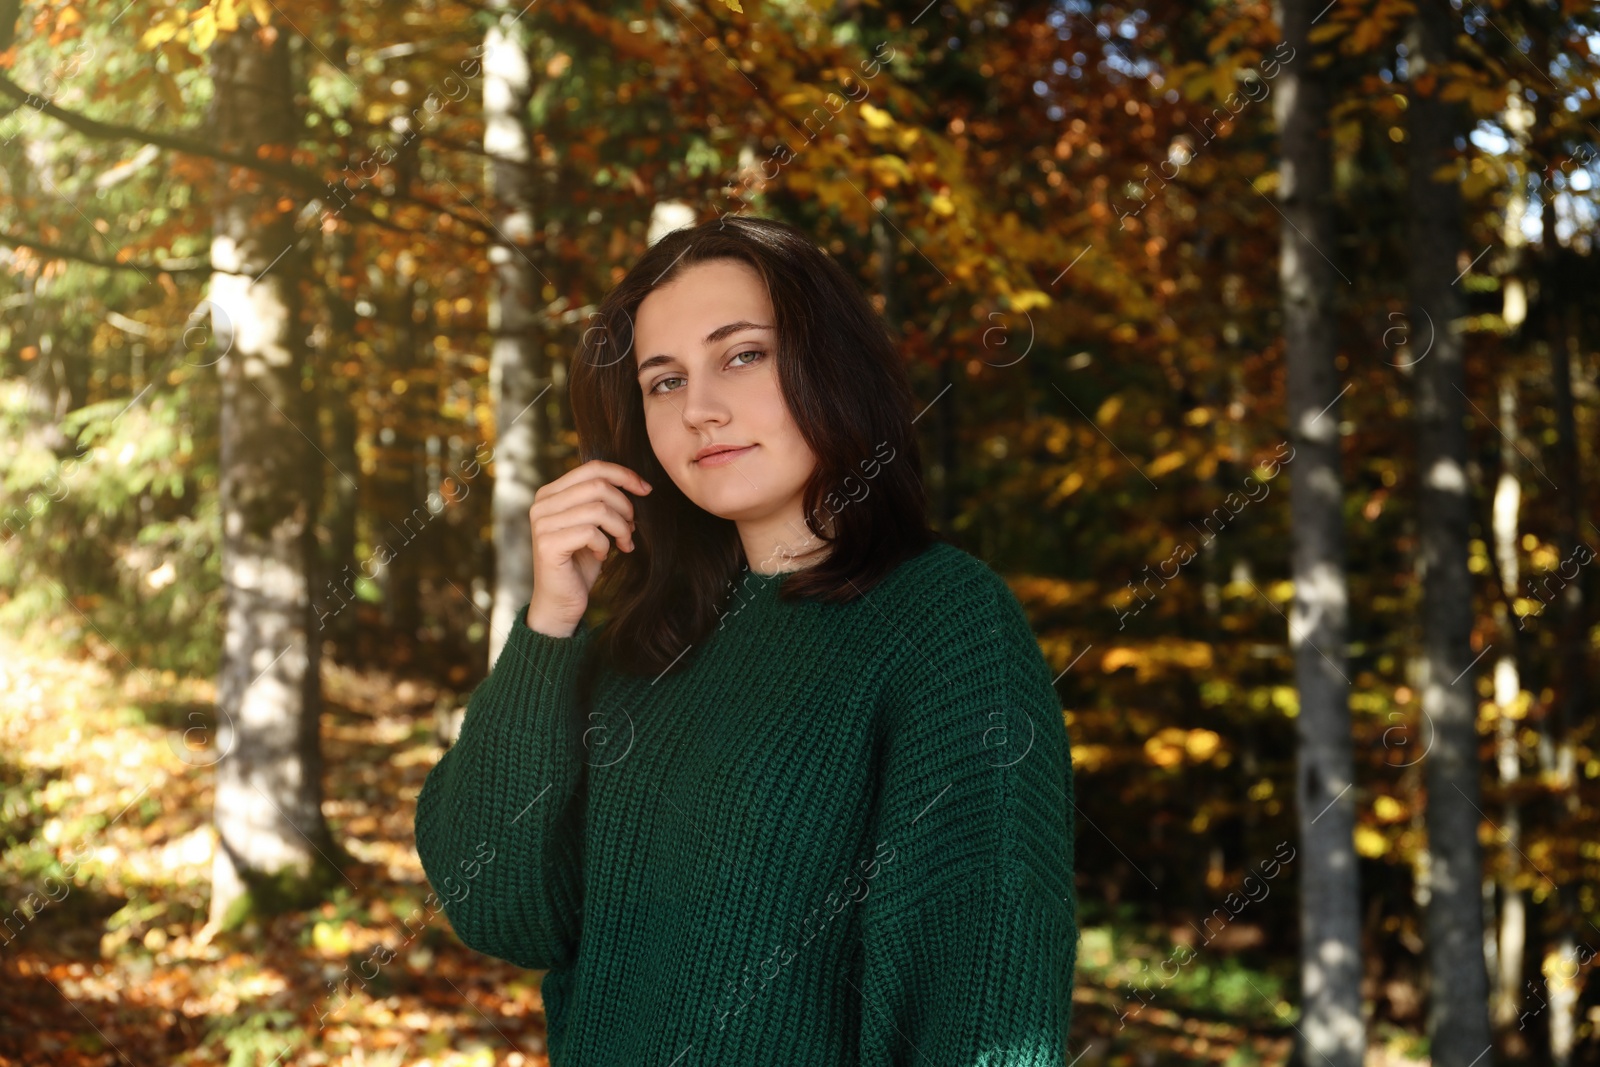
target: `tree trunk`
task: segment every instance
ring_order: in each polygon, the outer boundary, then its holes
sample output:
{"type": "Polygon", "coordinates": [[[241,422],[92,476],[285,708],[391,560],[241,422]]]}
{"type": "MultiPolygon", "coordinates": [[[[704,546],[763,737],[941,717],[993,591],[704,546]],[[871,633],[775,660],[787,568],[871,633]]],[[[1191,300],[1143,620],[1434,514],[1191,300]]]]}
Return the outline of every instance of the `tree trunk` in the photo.
{"type": "Polygon", "coordinates": [[[1446,0],[1421,0],[1409,36],[1408,61],[1410,88],[1407,113],[1411,326],[1413,339],[1425,343],[1415,369],[1420,494],[1418,531],[1423,575],[1423,654],[1426,665],[1422,709],[1436,738],[1426,761],[1429,878],[1426,926],[1431,977],[1428,1022],[1433,1067],[1489,1067],[1490,1036],[1483,946],[1481,808],[1475,679],[1472,673],[1473,583],[1468,567],[1471,508],[1469,497],[1464,350],[1460,324],[1465,304],[1456,282],[1465,235],[1458,178],[1453,172],[1439,181],[1434,174],[1452,162],[1455,139],[1469,130],[1459,107],[1439,97],[1459,26],[1446,0]]]}
{"type": "MultiPolygon", "coordinates": [[[[1519,728],[1524,712],[1518,651],[1520,622],[1513,614],[1521,577],[1519,547],[1522,459],[1518,446],[1519,402],[1516,375],[1509,369],[1501,379],[1499,404],[1500,472],[1493,499],[1491,523],[1494,558],[1503,596],[1494,613],[1506,650],[1495,659],[1494,698],[1497,710],[1495,747],[1498,778],[1506,796],[1500,864],[1498,929],[1493,944],[1494,985],[1491,1012],[1493,1025],[1507,1035],[1507,1053],[1526,1057],[1528,1050],[1520,1028],[1510,1027],[1520,1017],[1527,930],[1526,903],[1517,878],[1521,869],[1521,811],[1513,792],[1521,776],[1519,728]]],[[[1519,183],[1508,197],[1502,236],[1509,257],[1503,292],[1502,317],[1511,336],[1518,336],[1527,312],[1526,291],[1522,283],[1524,237],[1522,231],[1527,205],[1519,183]]],[[[1533,116],[1517,81],[1510,82],[1502,126],[1524,152],[1533,116]]]]}
{"type": "Polygon", "coordinates": [[[1507,606],[1514,603],[1520,578],[1517,542],[1521,494],[1519,456],[1515,444],[1517,429],[1517,393],[1515,379],[1508,373],[1502,382],[1500,395],[1501,469],[1493,501],[1493,541],[1504,598],[1496,612],[1506,649],[1496,660],[1494,671],[1494,698],[1497,709],[1496,760],[1500,783],[1508,794],[1502,826],[1504,837],[1501,860],[1499,929],[1495,945],[1495,986],[1493,998],[1493,1024],[1507,1031],[1520,1012],[1526,933],[1526,906],[1516,878],[1520,870],[1520,809],[1510,792],[1520,778],[1520,748],[1517,737],[1521,687],[1512,618],[1507,606]]]}
{"type": "Polygon", "coordinates": [[[1282,0],[1278,18],[1294,57],[1284,65],[1274,104],[1282,143],[1280,272],[1286,340],[1288,418],[1294,467],[1291,481],[1292,565],[1295,594],[1289,628],[1299,697],[1297,795],[1300,853],[1302,1039],[1316,1055],[1302,1051],[1302,1061],[1342,1067],[1361,1067],[1366,1047],[1360,992],[1361,970],[1359,874],[1353,843],[1356,810],[1346,657],[1348,599],[1344,543],[1333,268],[1325,256],[1337,246],[1330,195],[1331,165],[1327,132],[1328,92],[1322,75],[1312,67],[1311,22],[1319,5],[1301,0],[1282,0]]]}
{"type": "Polygon", "coordinates": [[[943,355],[938,358],[938,388],[931,403],[937,407],[935,429],[937,436],[938,473],[934,480],[939,529],[943,531],[953,531],[957,508],[955,476],[961,460],[958,450],[959,429],[955,397],[948,395],[954,392],[954,379],[953,356],[943,355]]]}
{"type": "MultiPolygon", "coordinates": [[[[213,872],[211,920],[223,924],[248,892],[252,906],[279,904],[332,862],[329,836],[321,810],[319,647],[312,604],[316,556],[315,513],[324,471],[307,435],[317,429],[312,394],[302,387],[306,357],[299,321],[299,264],[292,214],[277,207],[279,191],[223,167],[217,181],[210,290],[221,377],[220,442],[223,583],[225,592],[224,644],[218,682],[219,742],[214,815],[218,843],[213,872]]],[[[266,144],[284,158],[297,133],[287,35],[278,27],[262,27],[244,16],[237,32],[219,37],[212,51],[215,91],[211,119],[217,143],[237,152],[266,144]]]]}
{"type": "MultiPolygon", "coordinates": [[[[24,446],[49,451],[58,461],[72,449],[62,427],[62,418],[75,406],[69,391],[60,387],[57,381],[59,360],[43,309],[38,299],[39,277],[35,272],[19,271],[12,274],[16,288],[18,312],[13,320],[15,332],[8,347],[13,352],[21,353],[32,348],[33,356],[15,369],[22,377],[28,416],[23,436],[24,446]]],[[[24,203],[39,190],[33,175],[37,162],[31,155],[29,142],[14,134],[11,140],[0,142],[0,165],[7,171],[9,198],[16,203],[24,203]]],[[[137,395],[138,388],[129,391],[137,395]]]]}
{"type": "Polygon", "coordinates": [[[341,227],[324,239],[329,261],[325,298],[328,317],[327,332],[318,358],[322,392],[330,398],[331,432],[329,462],[341,473],[329,482],[331,505],[326,525],[328,536],[326,559],[316,597],[319,638],[332,640],[341,651],[352,651],[357,618],[355,581],[362,573],[356,555],[360,462],[356,449],[358,434],[356,381],[339,369],[356,343],[357,312],[341,281],[353,269],[354,239],[347,227],[341,227]]]}
{"type": "Polygon", "coordinates": [[[384,518],[379,528],[379,538],[393,549],[393,556],[382,569],[383,619],[403,659],[414,652],[420,620],[420,573],[432,517],[426,505],[427,491],[423,483],[417,397],[408,386],[413,372],[421,363],[422,332],[417,321],[419,284],[410,266],[398,270],[390,320],[394,327],[394,357],[391,372],[398,383],[408,383],[390,402],[390,419],[380,436],[382,460],[378,476],[380,513],[384,518]]]}
{"type": "MultiPolygon", "coordinates": [[[[1560,248],[1551,221],[1544,229],[1544,275],[1541,302],[1557,439],[1553,475],[1560,487],[1561,503],[1555,510],[1556,529],[1554,538],[1561,562],[1557,575],[1578,563],[1578,575],[1561,587],[1549,610],[1553,613],[1557,636],[1554,695],[1547,730],[1556,786],[1553,831],[1558,838],[1577,839],[1581,834],[1579,799],[1575,769],[1576,737],[1589,706],[1587,668],[1588,626],[1584,592],[1587,572],[1579,545],[1588,546],[1583,534],[1584,492],[1573,396],[1569,339],[1558,275],[1560,248]]],[[[1546,950],[1543,967],[1549,1007],[1548,1030],[1551,1062],[1557,1067],[1566,1067],[1572,1060],[1575,1036],[1578,982],[1570,973],[1579,954],[1573,933],[1583,911],[1574,885],[1565,883],[1557,887],[1553,910],[1557,934],[1546,950]]],[[[1546,220],[1553,219],[1554,205],[1545,206],[1546,220]]]]}
{"type": "Polygon", "coordinates": [[[521,4],[491,3],[496,18],[487,31],[483,58],[485,139],[496,232],[502,236],[488,251],[493,275],[489,326],[493,336],[490,376],[496,415],[492,504],[495,552],[495,571],[488,654],[490,666],[498,657],[517,611],[530,597],[533,585],[530,510],[536,489],[544,482],[540,468],[541,413],[534,402],[548,383],[535,318],[542,277],[531,260],[535,216],[530,114],[532,59],[528,19],[518,17],[521,4]]]}

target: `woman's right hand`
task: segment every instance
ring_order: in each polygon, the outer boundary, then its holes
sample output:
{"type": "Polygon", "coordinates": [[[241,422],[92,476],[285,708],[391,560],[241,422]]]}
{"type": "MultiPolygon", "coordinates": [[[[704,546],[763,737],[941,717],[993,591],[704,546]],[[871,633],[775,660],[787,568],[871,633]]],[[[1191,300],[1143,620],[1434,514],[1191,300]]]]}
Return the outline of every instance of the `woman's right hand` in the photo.
{"type": "Polygon", "coordinates": [[[623,490],[642,495],[653,488],[637,473],[619,464],[592,459],[537,490],[529,513],[533,548],[533,590],[525,623],[529,628],[552,637],[572,636],[587,606],[590,592],[611,549],[608,533],[624,551],[634,551],[634,505],[623,490]]]}

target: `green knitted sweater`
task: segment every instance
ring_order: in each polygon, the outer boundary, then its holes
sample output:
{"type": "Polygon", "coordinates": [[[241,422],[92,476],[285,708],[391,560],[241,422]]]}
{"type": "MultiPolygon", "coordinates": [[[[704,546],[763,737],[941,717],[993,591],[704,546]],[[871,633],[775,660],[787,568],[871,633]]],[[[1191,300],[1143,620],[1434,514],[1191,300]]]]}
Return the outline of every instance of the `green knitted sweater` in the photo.
{"type": "Polygon", "coordinates": [[[553,1067],[916,1065],[922,1067],[1064,1064],[1077,947],[1072,778],[1067,732],[1049,671],[1016,596],[988,565],[949,543],[936,542],[848,606],[779,597],[783,576],[744,571],[722,619],[688,663],[653,679],[602,671],[588,723],[573,722],[573,681],[592,629],[555,639],[526,627],[524,606],[490,676],[473,691],[457,742],[431,771],[419,796],[415,823],[418,855],[456,933],[470,948],[547,974],[541,984],[553,1067]]]}

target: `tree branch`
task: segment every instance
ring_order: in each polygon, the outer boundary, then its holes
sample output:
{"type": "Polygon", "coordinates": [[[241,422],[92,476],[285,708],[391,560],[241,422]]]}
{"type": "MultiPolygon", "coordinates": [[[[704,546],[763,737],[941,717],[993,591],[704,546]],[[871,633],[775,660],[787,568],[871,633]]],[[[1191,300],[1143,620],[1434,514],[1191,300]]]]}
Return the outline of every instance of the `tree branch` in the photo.
{"type": "MultiPolygon", "coordinates": [[[[259,159],[224,150],[186,136],[162,133],[93,119],[62,108],[29,92],[0,73],[0,94],[16,99],[88,137],[106,141],[131,140],[251,170],[274,179],[295,190],[327,200],[331,198],[328,186],[335,184],[297,166],[259,159]]],[[[346,200],[335,210],[392,232],[415,235],[419,233],[373,215],[370,210],[346,200]]],[[[467,216],[458,214],[441,204],[403,194],[402,199],[421,205],[438,214],[450,217],[467,228],[492,236],[492,228],[467,216]]],[[[0,4],[14,2],[10,0],[0,0],[0,4]]]]}
{"type": "Polygon", "coordinates": [[[12,247],[28,248],[52,257],[66,259],[102,268],[162,272],[172,274],[208,274],[213,272],[208,259],[200,256],[140,263],[136,262],[109,260],[87,252],[52,244],[0,230],[0,244],[12,247]]]}

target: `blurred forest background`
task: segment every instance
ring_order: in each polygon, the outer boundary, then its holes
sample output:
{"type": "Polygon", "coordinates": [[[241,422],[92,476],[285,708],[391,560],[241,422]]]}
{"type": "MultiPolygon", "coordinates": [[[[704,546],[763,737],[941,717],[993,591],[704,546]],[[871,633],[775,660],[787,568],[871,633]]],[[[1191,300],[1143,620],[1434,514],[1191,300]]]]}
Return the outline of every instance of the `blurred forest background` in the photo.
{"type": "Polygon", "coordinates": [[[1344,0],[1117,4],[1072,0],[629,0],[597,6],[571,0],[126,0],[0,1],[0,1064],[545,1064],[538,977],[462,948],[423,879],[410,834],[415,795],[531,587],[527,509],[535,489],[577,461],[566,393],[568,363],[600,297],[665,228],[736,212],[791,219],[856,273],[900,338],[924,412],[919,419],[937,524],[1010,580],[1054,669],[1076,761],[1081,947],[1070,1054],[1086,1064],[1600,1064],[1596,692],[1600,417],[1599,12],[1580,0],[1344,0]]]}

